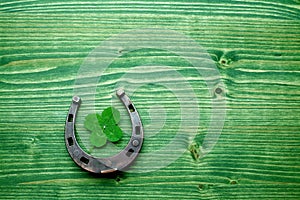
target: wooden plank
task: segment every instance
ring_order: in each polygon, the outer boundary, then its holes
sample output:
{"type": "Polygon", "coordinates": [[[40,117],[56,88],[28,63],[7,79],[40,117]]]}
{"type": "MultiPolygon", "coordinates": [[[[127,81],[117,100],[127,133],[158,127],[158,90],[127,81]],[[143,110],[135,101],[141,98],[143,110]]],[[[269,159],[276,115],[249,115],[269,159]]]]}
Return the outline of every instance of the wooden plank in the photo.
{"type": "MultiPolygon", "coordinates": [[[[100,199],[280,199],[300,199],[300,123],[299,67],[300,61],[300,5],[298,0],[248,1],[239,0],[233,1],[161,1],[157,2],[145,1],[100,1],[24,1],[2,1],[0,8],[0,127],[1,138],[0,159],[0,175],[1,199],[67,199],[71,198],[100,199]],[[166,167],[150,173],[122,173],[116,177],[106,178],[96,178],[78,168],[70,159],[64,145],[64,122],[73,92],[77,71],[88,54],[103,41],[126,30],[149,27],[164,28],[178,31],[195,40],[208,51],[215,62],[226,86],[227,115],[221,137],[212,152],[200,160],[194,159],[188,145],[195,143],[201,144],[207,130],[211,111],[209,97],[203,79],[188,79],[201,102],[201,125],[194,141],[188,141],[187,150],[178,160],[166,167]]],[[[122,56],[113,63],[110,71],[101,82],[108,90],[116,84],[119,70],[147,63],[159,62],[165,65],[185,67],[181,74],[192,77],[193,69],[187,66],[187,62],[163,51],[154,49],[147,51],[138,51],[122,56]]],[[[159,88],[149,91],[142,87],[140,95],[133,96],[133,100],[141,111],[143,122],[150,125],[149,108],[157,101],[171,110],[167,117],[177,112],[178,102],[173,98],[167,98],[159,93],[159,88]]],[[[160,148],[170,141],[177,126],[176,121],[169,120],[163,137],[159,134],[146,140],[143,147],[143,152],[150,152],[160,148]]],[[[97,106],[100,110],[107,105],[109,99],[107,95],[96,95],[97,106]]],[[[126,143],[126,138],[117,145],[122,148],[126,143]]],[[[177,45],[178,41],[170,45],[177,45]]],[[[83,143],[87,139],[82,137],[83,143]]]]}

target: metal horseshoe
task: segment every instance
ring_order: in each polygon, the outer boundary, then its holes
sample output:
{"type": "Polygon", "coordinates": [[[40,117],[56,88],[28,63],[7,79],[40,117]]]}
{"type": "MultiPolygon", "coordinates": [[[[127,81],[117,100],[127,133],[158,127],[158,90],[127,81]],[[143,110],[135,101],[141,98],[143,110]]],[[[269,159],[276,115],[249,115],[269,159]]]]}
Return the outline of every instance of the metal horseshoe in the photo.
{"type": "Polygon", "coordinates": [[[65,128],[65,141],[68,152],[75,163],[82,168],[87,171],[94,173],[102,174],[107,173],[124,170],[133,162],[138,155],[141,149],[143,141],[143,129],[141,121],[138,113],[135,107],[129,98],[125,93],[124,90],[118,90],[116,93],[118,97],[122,102],[126,108],[131,120],[132,128],[132,134],[129,142],[125,148],[120,152],[112,157],[104,158],[97,158],[88,154],[82,150],[77,141],[75,137],[75,126],[76,116],[81,103],[81,98],[77,96],[74,96],[70,107],[66,121],[65,128]]]}

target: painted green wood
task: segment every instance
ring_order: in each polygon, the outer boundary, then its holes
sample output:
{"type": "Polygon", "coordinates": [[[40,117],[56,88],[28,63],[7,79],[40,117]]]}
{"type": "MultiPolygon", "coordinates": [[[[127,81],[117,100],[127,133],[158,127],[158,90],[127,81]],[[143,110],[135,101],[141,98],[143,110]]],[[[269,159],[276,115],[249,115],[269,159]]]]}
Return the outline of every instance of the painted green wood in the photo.
{"type": "MultiPolygon", "coordinates": [[[[223,0],[203,1],[115,1],[46,1],[25,0],[21,1],[1,1],[0,6],[0,145],[0,199],[67,199],[71,198],[98,199],[300,199],[300,194],[300,67],[300,2],[296,0],[251,1],[241,0],[229,1],[223,0]],[[84,59],[100,42],[126,30],[147,27],[161,27],[178,31],[194,39],[208,51],[218,67],[226,87],[227,114],[223,131],[218,143],[210,154],[199,160],[193,159],[192,153],[187,150],[178,160],[167,167],[154,172],[140,174],[132,173],[124,173],[112,178],[96,178],[78,168],[70,159],[64,145],[64,123],[73,92],[73,87],[77,72],[84,59]]],[[[111,65],[117,68],[139,65],[146,61],[160,61],[165,65],[184,66],[185,63],[164,52],[154,50],[150,52],[137,51],[131,54],[130,58],[123,56],[111,65]]],[[[203,121],[194,142],[201,143],[206,131],[210,109],[204,84],[200,82],[191,82],[197,94],[202,101],[203,121]]],[[[142,150],[146,152],[159,148],[169,141],[171,134],[164,139],[154,137],[145,142],[142,150]]],[[[154,101],[135,98],[137,106],[145,111],[143,121],[149,120],[146,110],[154,101]]],[[[151,94],[163,103],[177,106],[174,100],[159,96],[159,92],[154,90],[151,94]]],[[[97,96],[99,106],[106,104],[106,97],[97,96]]],[[[113,72],[106,81],[115,80],[113,72]]],[[[169,123],[171,128],[176,124],[169,123]]]]}

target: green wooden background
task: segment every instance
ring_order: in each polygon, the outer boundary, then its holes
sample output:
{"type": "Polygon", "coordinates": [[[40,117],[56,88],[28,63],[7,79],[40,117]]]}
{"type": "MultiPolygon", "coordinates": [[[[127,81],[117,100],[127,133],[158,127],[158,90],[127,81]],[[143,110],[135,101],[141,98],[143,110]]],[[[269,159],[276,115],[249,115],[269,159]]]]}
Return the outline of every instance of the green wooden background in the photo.
{"type": "MultiPolygon", "coordinates": [[[[242,0],[160,1],[87,1],[29,0],[11,1],[1,0],[0,7],[0,167],[0,199],[66,199],[73,198],[92,199],[287,199],[300,199],[300,194],[300,16],[300,0],[242,0]],[[210,154],[200,160],[194,159],[187,145],[187,150],[178,160],[167,167],[148,173],[122,173],[115,177],[100,178],[94,177],[78,168],[69,157],[64,145],[64,123],[73,93],[73,87],[77,72],[84,59],[100,42],[126,30],[151,27],[164,28],[178,31],[195,40],[207,50],[216,63],[226,87],[227,114],[223,131],[218,143],[210,154]]],[[[134,56],[134,63],[142,64],[145,59],[161,59],[166,64],[174,60],[164,53],[158,51],[154,53],[141,52],[134,56]]],[[[159,140],[152,139],[145,142],[143,150],[148,151],[159,147],[159,140]]],[[[200,143],[206,130],[202,126],[194,142],[200,143]]],[[[121,66],[129,59],[124,58],[114,65],[121,66]]],[[[199,98],[206,95],[199,90],[199,98]]],[[[204,98],[202,104],[207,104],[204,98]]]]}

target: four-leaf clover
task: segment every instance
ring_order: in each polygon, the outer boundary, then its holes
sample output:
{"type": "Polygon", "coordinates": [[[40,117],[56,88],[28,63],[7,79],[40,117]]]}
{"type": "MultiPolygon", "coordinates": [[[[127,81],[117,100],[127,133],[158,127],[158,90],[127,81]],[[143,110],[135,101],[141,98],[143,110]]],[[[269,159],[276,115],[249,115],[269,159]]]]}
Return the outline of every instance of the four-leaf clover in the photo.
{"type": "Polygon", "coordinates": [[[116,108],[112,107],[107,107],[100,115],[97,113],[93,113],[86,116],[84,123],[84,127],[89,130],[91,131],[90,140],[91,144],[96,147],[100,147],[106,144],[107,140],[111,141],[112,142],[116,142],[120,140],[123,135],[123,132],[118,125],[118,124],[120,120],[120,113],[116,108]]]}

